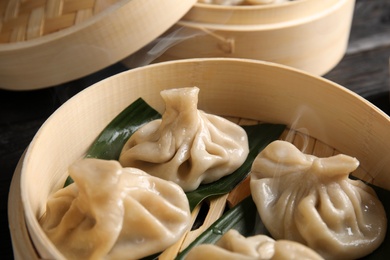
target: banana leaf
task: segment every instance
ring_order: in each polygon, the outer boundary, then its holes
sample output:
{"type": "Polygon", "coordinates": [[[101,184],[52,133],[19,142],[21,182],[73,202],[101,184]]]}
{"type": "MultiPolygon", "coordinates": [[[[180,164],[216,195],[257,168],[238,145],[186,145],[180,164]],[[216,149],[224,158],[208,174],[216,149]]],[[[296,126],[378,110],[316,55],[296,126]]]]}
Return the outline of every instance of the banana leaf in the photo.
{"type": "MultiPolygon", "coordinates": [[[[124,144],[131,135],[144,124],[156,119],[161,118],[161,115],[141,98],[139,98],[121,112],[106,126],[86,153],[86,158],[96,158],[110,160],[116,160],[118,159],[122,148],[124,144]]],[[[65,182],[64,187],[74,182],[69,176],[65,182]]]]}
{"type": "Polygon", "coordinates": [[[183,260],[190,250],[196,246],[202,244],[213,244],[219,240],[222,236],[224,234],[231,229],[235,229],[242,234],[249,236],[253,235],[256,233],[268,233],[263,224],[259,220],[255,203],[253,201],[251,195],[231,209],[227,211],[224,215],[215,222],[206,230],[193,241],[189,246],[179,253],[175,260],[183,260]]]}
{"type": "Polygon", "coordinates": [[[161,118],[161,115],[144,101],[143,99],[139,98],[131,104],[113,119],[101,133],[87,152],[86,158],[96,158],[110,160],[118,160],[124,144],[130,137],[135,132],[143,125],[153,120],[161,118]]]}

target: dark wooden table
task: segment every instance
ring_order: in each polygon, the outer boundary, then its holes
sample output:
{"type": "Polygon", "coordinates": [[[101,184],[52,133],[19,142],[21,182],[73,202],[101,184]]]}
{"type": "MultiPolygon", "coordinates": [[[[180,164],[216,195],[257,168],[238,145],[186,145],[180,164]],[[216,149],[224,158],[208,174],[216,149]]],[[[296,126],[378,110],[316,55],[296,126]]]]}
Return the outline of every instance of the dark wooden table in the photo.
{"type": "MultiPolygon", "coordinates": [[[[63,103],[79,91],[104,78],[127,69],[119,63],[87,77],[64,84],[40,90],[19,92],[0,90],[0,229],[1,238],[0,247],[0,259],[13,259],[12,247],[9,232],[7,210],[9,187],[17,162],[39,128],[50,115],[63,103]]],[[[355,10],[349,45],[346,54],[339,64],[323,77],[333,81],[357,93],[372,102],[387,113],[390,114],[389,95],[390,84],[389,79],[390,36],[390,0],[356,0],[355,10]]]]}

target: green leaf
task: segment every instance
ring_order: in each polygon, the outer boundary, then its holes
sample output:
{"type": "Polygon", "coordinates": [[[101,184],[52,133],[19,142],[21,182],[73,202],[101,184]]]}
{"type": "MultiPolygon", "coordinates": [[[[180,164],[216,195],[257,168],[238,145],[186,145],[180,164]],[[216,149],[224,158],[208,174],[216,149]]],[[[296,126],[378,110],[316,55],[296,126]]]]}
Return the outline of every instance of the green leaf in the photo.
{"type": "Polygon", "coordinates": [[[209,184],[200,185],[197,190],[186,193],[190,206],[191,211],[202,201],[207,198],[213,196],[225,194],[229,192],[245,179],[249,173],[253,162],[258,153],[266,147],[270,143],[280,137],[286,127],[285,125],[277,124],[256,124],[258,125],[242,126],[248,135],[249,147],[249,153],[246,160],[236,171],[229,175],[224,177],[217,181],[209,184]]]}
{"type": "MultiPolygon", "coordinates": [[[[114,118],[104,129],[86,153],[86,158],[96,158],[110,160],[118,160],[123,146],[133,133],[146,123],[156,119],[161,118],[160,114],[150,106],[141,98],[140,98],[132,103],[114,118]]],[[[74,182],[69,176],[63,185],[66,186],[74,182]]]]}
{"type": "Polygon", "coordinates": [[[219,240],[222,236],[224,234],[231,229],[235,229],[239,232],[248,236],[253,235],[260,232],[267,233],[267,232],[264,226],[259,220],[256,206],[253,201],[251,196],[249,196],[227,212],[215,222],[192,242],[189,246],[179,253],[175,259],[180,260],[185,259],[185,257],[192,248],[198,245],[203,244],[213,244],[219,240]]]}
{"type": "Polygon", "coordinates": [[[110,160],[118,160],[123,146],[133,133],[146,123],[156,119],[161,118],[161,115],[144,101],[143,99],[139,98],[120,113],[110,123],[102,132],[87,152],[86,158],[96,158],[110,160]]]}

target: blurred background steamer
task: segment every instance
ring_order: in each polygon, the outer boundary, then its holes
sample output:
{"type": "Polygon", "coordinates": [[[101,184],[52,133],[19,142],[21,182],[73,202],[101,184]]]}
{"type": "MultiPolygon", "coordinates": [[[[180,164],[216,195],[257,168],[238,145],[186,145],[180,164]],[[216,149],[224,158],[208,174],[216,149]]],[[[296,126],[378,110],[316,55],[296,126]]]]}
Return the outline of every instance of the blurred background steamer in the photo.
{"type": "Polygon", "coordinates": [[[345,53],[350,32],[355,0],[298,0],[259,5],[226,6],[200,3],[196,0],[166,0],[162,1],[146,0],[46,0],[42,1],[26,0],[0,0],[0,88],[11,90],[31,90],[57,86],[92,74],[122,61],[126,68],[134,68],[154,62],[192,58],[223,57],[232,58],[245,58],[275,62],[297,68],[318,75],[323,75],[337,65],[345,53]]]}
{"type": "Polygon", "coordinates": [[[32,0],[0,0],[0,89],[15,90],[31,90],[51,87],[84,77],[110,66],[137,51],[163,33],[175,23],[192,7],[196,0],[166,0],[162,1],[148,0],[44,0],[40,1],[32,0]]]}
{"type": "Polygon", "coordinates": [[[205,4],[198,1],[182,19],[161,36],[137,53],[123,60],[126,66],[132,68],[155,62],[192,58],[222,57],[233,58],[244,58],[268,61],[290,66],[318,75],[324,75],[338,64],[344,55],[347,47],[350,32],[355,0],[297,0],[273,4],[253,5],[238,5],[232,6],[212,4],[205,4]]]}

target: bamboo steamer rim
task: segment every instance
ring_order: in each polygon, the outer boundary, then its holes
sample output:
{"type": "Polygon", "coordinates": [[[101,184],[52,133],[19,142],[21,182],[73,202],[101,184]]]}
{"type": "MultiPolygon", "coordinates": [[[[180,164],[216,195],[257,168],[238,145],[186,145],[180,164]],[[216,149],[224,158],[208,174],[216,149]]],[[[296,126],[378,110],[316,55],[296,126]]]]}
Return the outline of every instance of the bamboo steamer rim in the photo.
{"type": "Polygon", "coordinates": [[[268,10],[272,9],[274,10],[280,8],[284,8],[287,6],[295,5],[299,5],[308,1],[314,1],[312,0],[297,0],[293,1],[289,1],[280,3],[261,4],[257,4],[231,5],[227,5],[209,4],[198,2],[194,5],[195,7],[207,9],[224,10],[228,11],[243,10],[268,10]]]}
{"type": "Polygon", "coordinates": [[[184,22],[191,22],[203,24],[232,25],[239,25],[243,26],[250,25],[269,25],[277,23],[284,23],[304,18],[315,17],[320,13],[329,9],[334,9],[334,5],[339,6],[345,0],[297,0],[274,4],[254,5],[238,5],[230,6],[210,4],[200,3],[196,3],[192,9],[180,20],[184,22]]]}
{"type": "MultiPolygon", "coordinates": [[[[301,3],[312,3],[318,10],[311,12],[290,12],[289,8],[283,8],[285,12],[289,14],[293,13],[295,17],[289,17],[282,14],[277,16],[272,7],[263,17],[260,13],[252,13],[248,7],[245,12],[218,12],[214,17],[207,4],[203,12],[198,12],[199,8],[194,7],[171,29],[164,34],[164,39],[170,40],[171,47],[152,62],[193,58],[221,57],[238,58],[247,58],[275,62],[307,71],[319,75],[323,75],[335,66],[342,58],[346,50],[352,21],[355,0],[330,0],[324,1],[310,0],[308,1],[295,1],[300,3],[300,7],[306,7],[301,3]],[[321,2],[330,5],[325,8],[320,8],[321,2]]],[[[125,59],[121,62],[131,69],[138,65],[135,59],[125,59]]],[[[136,55],[141,56],[149,50],[145,48],[136,55]]],[[[218,7],[213,6],[214,10],[222,10],[218,7]]]]}
{"type": "Polygon", "coordinates": [[[269,9],[280,8],[287,5],[295,4],[298,2],[311,1],[309,0],[298,0],[296,1],[289,1],[275,4],[269,3],[271,4],[260,4],[254,5],[256,4],[250,5],[251,4],[243,5],[226,5],[210,4],[199,2],[197,2],[194,6],[199,8],[212,9],[225,10],[229,11],[238,10],[252,10],[261,9],[259,10],[269,9]]]}
{"type": "MultiPolygon", "coordinates": [[[[59,118],[71,118],[75,111],[75,106],[78,114],[81,103],[96,101],[96,97],[104,98],[108,95],[112,98],[122,98],[120,105],[115,102],[116,107],[114,111],[105,111],[111,117],[108,121],[127,105],[136,99],[139,92],[146,101],[155,99],[160,93],[152,93],[151,88],[156,92],[165,84],[161,78],[157,80],[158,84],[150,86],[143,85],[141,82],[159,75],[167,75],[170,84],[178,83],[177,75],[192,83],[208,82],[214,80],[217,74],[215,70],[207,74],[209,68],[245,68],[251,71],[258,70],[269,75],[267,72],[279,73],[288,79],[278,79],[278,82],[307,81],[301,88],[300,84],[294,86],[299,92],[293,99],[303,99],[312,104],[316,104],[313,100],[313,93],[322,92],[322,104],[324,96],[331,97],[340,101],[328,106],[319,105],[325,111],[318,111],[325,121],[330,120],[319,127],[316,122],[312,123],[309,133],[313,133],[314,138],[324,141],[331,146],[352,156],[357,155],[368,172],[373,168],[377,167],[377,160],[381,162],[383,168],[390,168],[390,160],[384,161],[369,152],[375,151],[390,155],[390,139],[384,128],[390,127],[390,118],[381,110],[355,93],[333,82],[287,66],[268,62],[243,59],[225,58],[204,58],[165,62],[138,68],[121,73],[101,81],[75,95],[50,116],[35,135],[26,153],[21,170],[20,189],[25,218],[30,235],[38,251],[44,250],[52,255],[58,255],[58,251],[52,244],[47,242],[47,238],[41,229],[37,219],[41,213],[35,212],[30,201],[34,192],[30,190],[34,172],[31,168],[33,163],[38,164],[40,151],[44,148],[45,139],[50,136],[50,129],[56,128],[59,118]],[[338,118],[335,119],[337,124],[329,119],[339,116],[343,119],[350,118],[351,122],[345,122],[338,118]],[[322,136],[324,127],[329,128],[331,135],[322,136]],[[183,69],[190,69],[190,75],[179,73],[183,69]],[[131,96],[133,100],[123,97],[124,92],[131,96]],[[131,78],[140,86],[129,84],[131,78]],[[314,91],[308,92],[309,82],[314,84],[309,88],[314,91]],[[343,130],[338,136],[331,133],[343,130]],[[344,128],[347,128],[354,133],[346,133],[344,128]],[[357,147],[365,147],[365,150],[356,150],[357,147]],[[366,118],[370,118],[370,124],[365,123],[366,118]],[[351,112],[355,117],[348,117],[351,112]],[[334,143],[341,140],[343,143],[334,143]],[[197,79],[196,76],[205,78],[197,79]],[[356,125],[362,127],[356,129],[356,125]],[[344,137],[349,134],[348,138],[344,137]]],[[[290,115],[279,114],[276,108],[272,115],[259,111],[251,111],[247,118],[261,120],[255,115],[265,115],[264,122],[287,123],[288,127],[300,129],[306,122],[295,122],[290,115]]],[[[215,110],[217,114],[221,114],[221,109],[230,109],[227,115],[236,116],[247,108],[229,104],[210,104],[209,109],[215,110]]],[[[280,93],[275,89],[263,89],[271,95],[262,100],[284,98],[290,99],[290,94],[296,92],[288,86],[282,85],[279,87],[285,92],[290,92],[283,95],[272,96],[273,92],[280,93]]],[[[244,96],[248,97],[253,96],[253,91],[259,93],[256,97],[256,105],[265,103],[258,100],[260,92],[252,85],[244,96]]],[[[390,183],[384,176],[378,175],[378,185],[390,189],[390,183]]],[[[227,97],[230,103],[232,97],[237,102],[242,102],[237,88],[227,97]]],[[[87,142],[91,142],[108,122],[99,122],[101,125],[91,137],[87,137],[87,142]]],[[[216,89],[204,86],[203,91],[216,95],[219,88],[226,87],[222,84],[216,89]]],[[[161,112],[164,107],[156,103],[157,106],[151,105],[161,112]]],[[[61,166],[57,166],[62,175],[66,172],[61,166]]],[[[220,81],[227,75],[224,70],[223,76],[217,75],[220,81]]],[[[79,158],[84,151],[78,151],[75,157],[79,158]]],[[[236,81],[247,81],[241,75],[236,81]]],[[[47,165],[38,165],[41,169],[45,170],[47,165]]],[[[274,81],[271,79],[263,79],[267,83],[274,81]]],[[[256,75],[252,74],[255,79],[262,79],[256,75]]],[[[90,111],[87,107],[81,110],[90,111]]],[[[253,99],[250,103],[246,105],[251,106],[253,99]]],[[[209,97],[205,93],[203,97],[209,97]]]]}
{"type": "Polygon", "coordinates": [[[21,191],[20,182],[22,163],[25,157],[25,150],[18,163],[14,172],[10,186],[9,194],[8,199],[8,219],[11,238],[12,242],[13,252],[14,259],[32,259],[30,260],[40,259],[40,258],[32,242],[27,229],[24,214],[23,204],[21,201],[21,191]]]}
{"type": "Polygon", "coordinates": [[[221,24],[209,23],[200,23],[196,21],[182,20],[178,21],[178,25],[190,28],[197,29],[204,31],[207,33],[212,34],[214,30],[223,32],[224,31],[244,32],[265,31],[269,31],[281,29],[286,29],[310,23],[311,22],[320,20],[330,15],[336,10],[342,8],[347,2],[355,0],[339,0],[336,4],[329,8],[320,11],[310,16],[303,16],[299,18],[290,20],[282,21],[275,23],[270,23],[248,24],[235,24],[225,23],[221,24]]]}

